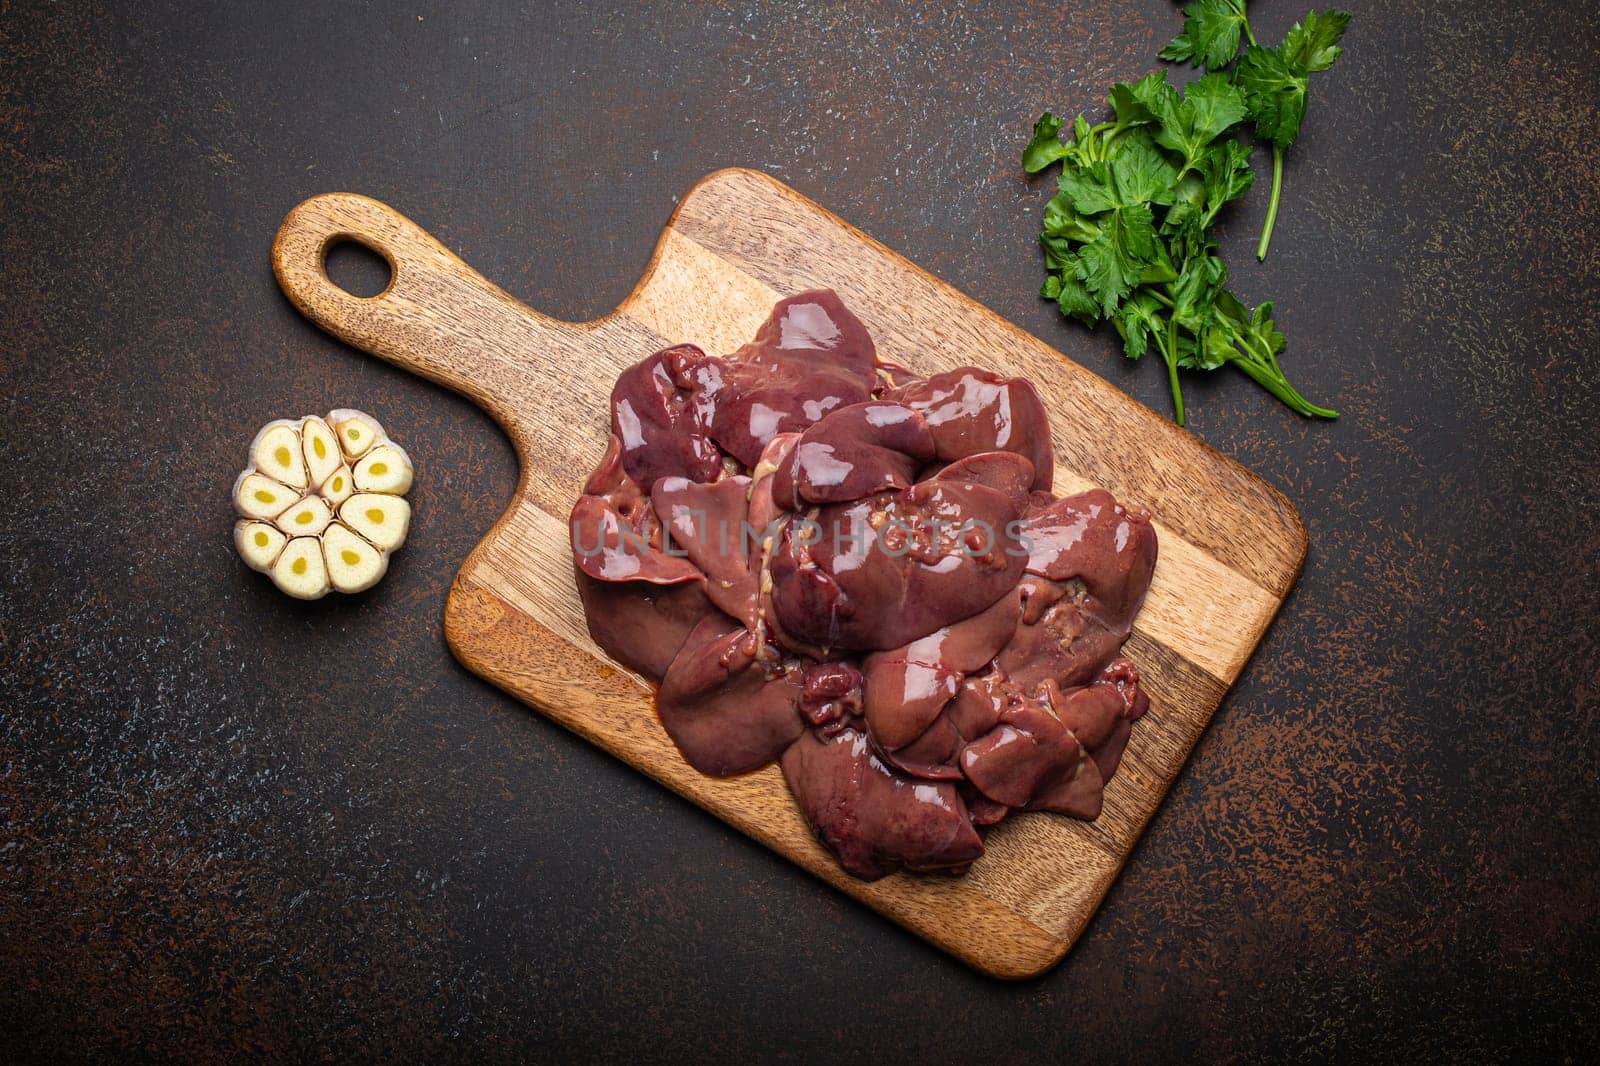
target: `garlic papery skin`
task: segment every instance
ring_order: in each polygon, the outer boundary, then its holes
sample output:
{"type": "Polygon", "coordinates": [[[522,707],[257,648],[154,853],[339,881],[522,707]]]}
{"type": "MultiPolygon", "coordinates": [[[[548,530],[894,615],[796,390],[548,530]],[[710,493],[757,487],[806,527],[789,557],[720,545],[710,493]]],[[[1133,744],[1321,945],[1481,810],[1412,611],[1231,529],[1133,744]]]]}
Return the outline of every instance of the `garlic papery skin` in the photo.
{"type": "Polygon", "coordinates": [[[414,469],[407,452],[389,438],[376,418],[353,409],[338,409],[326,415],[268,422],[250,443],[250,465],[235,482],[232,495],[239,518],[233,531],[235,549],[248,567],[268,575],[284,594],[303,600],[318,599],[333,590],[354,594],[370,588],[387,573],[389,553],[404,545],[412,512],[403,495],[413,485],[414,469]]]}

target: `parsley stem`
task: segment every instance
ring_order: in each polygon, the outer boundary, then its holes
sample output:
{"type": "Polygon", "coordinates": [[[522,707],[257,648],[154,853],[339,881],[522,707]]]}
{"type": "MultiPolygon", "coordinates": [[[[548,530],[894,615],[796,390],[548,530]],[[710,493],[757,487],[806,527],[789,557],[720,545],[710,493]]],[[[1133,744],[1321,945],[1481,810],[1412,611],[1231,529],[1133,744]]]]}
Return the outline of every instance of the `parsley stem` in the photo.
{"type": "Polygon", "coordinates": [[[1254,358],[1240,358],[1229,360],[1254,381],[1296,412],[1306,416],[1333,419],[1338,417],[1338,412],[1312,404],[1295,391],[1280,371],[1274,373],[1273,369],[1254,358]]]}
{"type": "Polygon", "coordinates": [[[1099,162],[1109,158],[1108,150],[1113,141],[1115,141],[1123,129],[1116,128],[1116,122],[1109,122],[1098,128],[1110,127],[1099,139],[1095,157],[1099,162]]]}
{"type": "Polygon", "coordinates": [[[1239,0],[1235,7],[1241,19],[1244,32],[1248,41],[1251,46],[1258,46],[1257,40],[1250,26],[1246,10],[1246,5],[1245,0],[1239,0]]]}
{"type": "Polygon", "coordinates": [[[1282,186],[1284,152],[1282,148],[1274,147],[1273,154],[1273,177],[1271,193],[1267,215],[1256,251],[1258,261],[1264,261],[1267,256],[1270,243],[1277,216],[1282,186]]]}
{"type": "Polygon", "coordinates": [[[1167,368],[1169,383],[1174,405],[1174,422],[1181,427],[1185,425],[1185,418],[1183,400],[1177,374],[1177,324],[1174,318],[1168,317],[1166,343],[1161,344],[1158,339],[1167,368]]]}

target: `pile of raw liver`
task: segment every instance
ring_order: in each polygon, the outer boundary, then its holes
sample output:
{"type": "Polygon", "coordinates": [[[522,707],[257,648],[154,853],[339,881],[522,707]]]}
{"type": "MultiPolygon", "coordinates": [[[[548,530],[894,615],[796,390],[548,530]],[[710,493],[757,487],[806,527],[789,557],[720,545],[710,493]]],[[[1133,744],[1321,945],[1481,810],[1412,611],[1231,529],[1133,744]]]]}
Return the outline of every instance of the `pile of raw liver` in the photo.
{"type": "Polygon", "coordinates": [[[1149,585],[1158,547],[1149,516],[1098,490],[1059,499],[1051,495],[1053,451],[1047,414],[1029,382],[967,367],[921,380],[879,359],[863,325],[830,290],[818,290],[781,301],[750,344],[720,359],[688,344],[660,351],[622,373],[612,393],[610,446],[572,511],[571,528],[578,583],[592,636],[615,659],[659,682],[656,704],[664,727],[690,764],[708,775],[742,774],[777,759],[804,815],[850,873],[870,880],[896,869],[963,872],[984,850],[977,827],[996,823],[1015,807],[1095,819],[1134,722],[1148,707],[1135,664],[1118,654],[1149,585]]]}

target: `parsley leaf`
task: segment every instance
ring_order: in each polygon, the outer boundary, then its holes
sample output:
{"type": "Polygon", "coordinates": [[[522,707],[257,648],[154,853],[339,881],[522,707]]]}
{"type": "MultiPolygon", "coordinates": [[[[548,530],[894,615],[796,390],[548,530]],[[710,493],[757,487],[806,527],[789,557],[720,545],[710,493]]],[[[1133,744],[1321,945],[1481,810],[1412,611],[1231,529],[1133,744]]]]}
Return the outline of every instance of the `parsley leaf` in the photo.
{"type": "Polygon", "coordinates": [[[1065,274],[1047,279],[1045,289],[1042,293],[1046,298],[1054,299],[1064,315],[1077,319],[1087,325],[1092,326],[1099,318],[1100,307],[1075,275],[1065,274]],[[1055,281],[1052,292],[1050,284],[1055,281]]]}
{"type": "Polygon", "coordinates": [[[1158,54],[1161,59],[1173,62],[1189,62],[1212,71],[1219,70],[1233,61],[1238,51],[1241,34],[1247,30],[1245,0],[1197,0],[1184,8],[1185,21],[1183,32],[1158,54]]]}
{"type": "Polygon", "coordinates": [[[1158,144],[1180,154],[1183,160],[1180,173],[1195,169],[1208,154],[1215,139],[1246,116],[1245,97],[1224,74],[1210,74],[1189,85],[1180,100],[1175,92],[1159,98],[1156,110],[1161,125],[1153,137],[1158,144]]]}
{"type": "Polygon", "coordinates": [[[1135,138],[1127,141],[1109,162],[1100,162],[1064,172],[1058,182],[1061,192],[1068,197],[1075,210],[1084,215],[1091,215],[1145,203],[1167,203],[1177,174],[1171,164],[1145,140],[1135,138]]]}
{"type": "Polygon", "coordinates": [[[1159,335],[1165,327],[1161,317],[1161,305],[1151,294],[1141,293],[1126,302],[1119,311],[1114,321],[1118,331],[1124,339],[1124,355],[1131,360],[1138,360],[1147,352],[1152,333],[1159,335]]]}
{"type": "MultiPolygon", "coordinates": [[[[1080,220],[1089,219],[1097,231],[1086,239],[1073,266],[1073,274],[1095,301],[1102,317],[1110,317],[1120,302],[1140,281],[1147,268],[1158,264],[1157,244],[1152,206],[1169,200],[1175,174],[1170,163],[1153,147],[1138,137],[1124,141],[1112,159],[1064,171],[1058,183],[1061,193],[1080,220]]],[[[1067,217],[1062,206],[1055,210],[1057,225],[1067,217]]]]}
{"type": "MultiPolygon", "coordinates": [[[[1113,86],[1106,102],[1112,107],[1116,117],[1114,128],[1125,129],[1146,124],[1154,120],[1153,112],[1147,102],[1148,95],[1136,95],[1135,86],[1125,83],[1118,83],[1113,86]]],[[[1164,72],[1161,81],[1164,83],[1164,72]]]]}
{"type": "Polygon", "coordinates": [[[1297,138],[1306,107],[1307,79],[1304,73],[1298,73],[1286,62],[1280,48],[1252,46],[1241,60],[1235,75],[1248,103],[1249,114],[1258,137],[1279,149],[1287,149],[1297,138]]]}
{"type": "Polygon", "coordinates": [[[1145,267],[1154,262],[1156,243],[1153,215],[1147,204],[1131,204],[1114,209],[1096,239],[1081,249],[1076,270],[1077,276],[1097,302],[1102,316],[1110,316],[1117,306],[1138,283],[1145,267]]]}
{"type": "Polygon", "coordinates": [[[1136,137],[1126,141],[1110,165],[1112,180],[1120,203],[1124,205],[1142,202],[1164,204],[1168,202],[1177,176],[1173,166],[1147,140],[1136,137]]]}
{"type": "Polygon", "coordinates": [[[1327,71],[1344,50],[1338,46],[1351,20],[1350,14],[1333,9],[1321,15],[1314,10],[1290,29],[1281,47],[1283,56],[1292,69],[1314,72],[1327,71]]]}
{"type": "Polygon", "coordinates": [[[1037,173],[1063,157],[1069,148],[1059,140],[1058,134],[1063,124],[1062,120],[1046,111],[1035,125],[1032,139],[1024,150],[1023,165],[1027,173],[1037,173]]]}
{"type": "Polygon", "coordinates": [[[1254,174],[1249,165],[1250,147],[1229,139],[1202,159],[1199,169],[1204,181],[1207,199],[1215,206],[1206,221],[1208,226],[1222,205],[1245,194],[1253,184],[1254,174]]]}

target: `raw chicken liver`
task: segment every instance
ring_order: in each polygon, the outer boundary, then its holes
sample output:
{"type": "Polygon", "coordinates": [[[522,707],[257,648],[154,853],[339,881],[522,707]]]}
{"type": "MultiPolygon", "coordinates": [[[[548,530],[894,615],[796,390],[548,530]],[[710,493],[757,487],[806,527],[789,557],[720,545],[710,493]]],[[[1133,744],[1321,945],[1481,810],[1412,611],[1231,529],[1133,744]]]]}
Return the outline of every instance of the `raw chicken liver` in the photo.
{"type": "Polygon", "coordinates": [[[747,772],[777,760],[805,817],[848,872],[870,880],[897,870],[962,873],[984,852],[979,830],[1018,808],[1095,819],[1137,719],[1149,708],[1136,665],[1119,655],[1150,584],[1158,548],[1149,516],[1099,489],[1059,499],[1051,495],[1053,452],[1047,413],[1029,382],[966,366],[922,380],[879,360],[867,330],[831,290],[816,290],[781,300],[751,343],[721,358],[686,344],[656,353],[622,373],[612,393],[611,442],[572,512],[571,532],[578,583],[592,637],[620,663],[658,682],[657,712],[688,763],[713,776],[747,772]]]}

